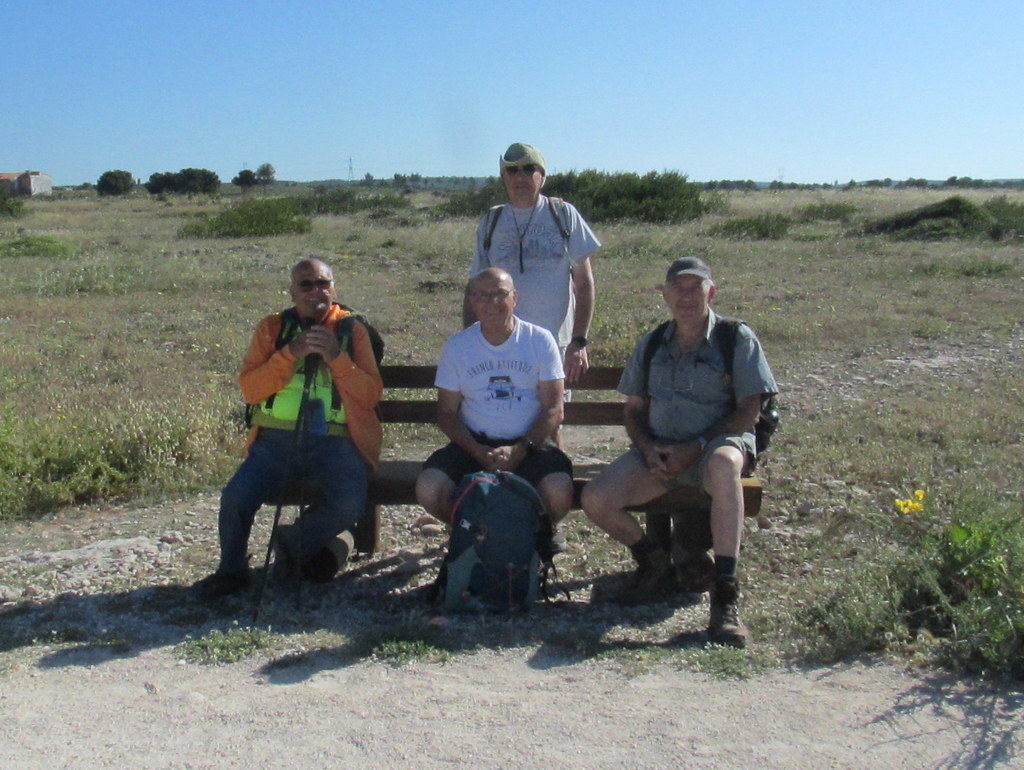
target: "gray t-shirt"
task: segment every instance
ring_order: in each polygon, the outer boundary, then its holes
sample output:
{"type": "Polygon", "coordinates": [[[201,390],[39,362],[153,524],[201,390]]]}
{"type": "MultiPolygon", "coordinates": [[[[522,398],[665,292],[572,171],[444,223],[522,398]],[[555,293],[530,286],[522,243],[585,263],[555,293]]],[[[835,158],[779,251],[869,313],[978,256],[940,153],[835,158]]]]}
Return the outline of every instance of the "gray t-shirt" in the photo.
{"type": "MultiPolygon", "coordinates": [[[[718,316],[711,310],[705,337],[696,348],[683,354],[675,342],[676,327],[674,322],[668,326],[651,362],[648,393],[644,394],[642,380],[642,354],[654,331],[644,334],[638,342],[623,372],[617,389],[625,396],[650,397],[649,425],[655,437],[672,442],[690,441],[733,411],[735,401],[751,395],[777,393],[777,386],[759,341],[751,328],[743,323],[738,327],[731,383],[720,349],[711,340],[718,316]]],[[[754,433],[746,433],[743,438],[750,452],[754,453],[754,433]]]]}

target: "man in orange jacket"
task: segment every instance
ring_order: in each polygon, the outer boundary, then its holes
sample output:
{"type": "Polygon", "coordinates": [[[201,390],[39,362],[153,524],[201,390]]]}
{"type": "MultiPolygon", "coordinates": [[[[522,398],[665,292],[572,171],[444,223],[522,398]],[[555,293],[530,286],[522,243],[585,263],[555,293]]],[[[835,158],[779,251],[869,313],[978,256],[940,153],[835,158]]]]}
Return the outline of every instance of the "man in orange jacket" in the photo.
{"type": "Polygon", "coordinates": [[[375,411],[383,388],[367,329],[360,321],[346,323],[352,334],[338,336],[338,325],[351,313],[335,303],[336,293],[331,267],[316,259],[304,259],[293,268],[289,290],[295,307],[263,318],[254,332],[238,378],[244,399],[253,409],[247,457],[222,492],[219,516],[220,563],[216,571],[193,585],[192,594],[202,601],[240,592],[249,584],[247,545],[256,512],[265,501],[273,498],[294,480],[312,479],[323,493],[323,503],[309,507],[302,517],[301,537],[281,540],[288,554],[300,567],[329,544],[337,535],[352,527],[365,512],[368,477],[379,459],[383,431],[375,411]],[[296,425],[306,386],[307,429],[296,435],[296,425]]]}

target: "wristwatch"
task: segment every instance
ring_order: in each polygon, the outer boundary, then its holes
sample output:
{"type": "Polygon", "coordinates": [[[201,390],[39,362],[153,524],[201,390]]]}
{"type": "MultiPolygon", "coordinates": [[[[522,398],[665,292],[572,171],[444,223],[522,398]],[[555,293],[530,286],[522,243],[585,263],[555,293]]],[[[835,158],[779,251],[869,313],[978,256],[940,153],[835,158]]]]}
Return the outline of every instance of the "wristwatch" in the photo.
{"type": "Polygon", "coordinates": [[[573,344],[580,348],[584,348],[587,346],[588,342],[587,338],[583,336],[573,336],[570,341],[573,344]]]}
{"type": "Polygon", "coordinates": [[[529,455],[536,449],[535,443],[531,440],[527,438],[523,438],[520,442],[524,448],[525,452],[529,455]]]}

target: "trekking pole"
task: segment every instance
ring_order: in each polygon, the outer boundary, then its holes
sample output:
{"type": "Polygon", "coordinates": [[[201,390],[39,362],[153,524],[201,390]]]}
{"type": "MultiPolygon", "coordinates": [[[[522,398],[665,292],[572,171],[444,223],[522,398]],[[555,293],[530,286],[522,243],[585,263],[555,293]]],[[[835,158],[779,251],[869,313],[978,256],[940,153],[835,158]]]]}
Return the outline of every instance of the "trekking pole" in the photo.
{"type": "MultiPolygon", "coordinates": [[[[320,356],[311,352],[304,358],[304,378],[298,413],[294,430],[288,465],[292,471],[296,468],[299,451],[303,444],[303,439],[309,427],[308,407],[310,391],[319,366],[320,356]]],[[[262,605],[262,600],[268,577],[268,572],[274,544],[279,530],[279,523],[284,501],[279,499],[277,503],[265,557],[263,572],[256,597],[252,623],[257,623],[262,605]]],[[[299,483],[299,501],[300,521],[304,500],[305,482],[299,483]]],[[[313,323],[307,319],[302,319],[302,328],[307,329],[313,323]]],[[[300,522],[300,538],[301,536],[301,520],[300,522]]]]}

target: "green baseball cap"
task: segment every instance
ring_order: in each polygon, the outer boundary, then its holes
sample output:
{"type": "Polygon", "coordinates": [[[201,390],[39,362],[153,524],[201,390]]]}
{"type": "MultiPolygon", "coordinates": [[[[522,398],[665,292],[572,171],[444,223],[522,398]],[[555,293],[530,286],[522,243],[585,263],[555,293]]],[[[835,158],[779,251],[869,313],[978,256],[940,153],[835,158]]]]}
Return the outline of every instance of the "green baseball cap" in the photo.
{"type": "Polygon", "coordinates": [[[504,154],[500,159],[500,168],[503,169],[510,166],[520,166],[530,164],[534,164],[540,167],[543,174],[546,175],[546,163],[544,158],[540,151],[530,144],[520,143],[517,142],[510,145],[504,154]]]}

